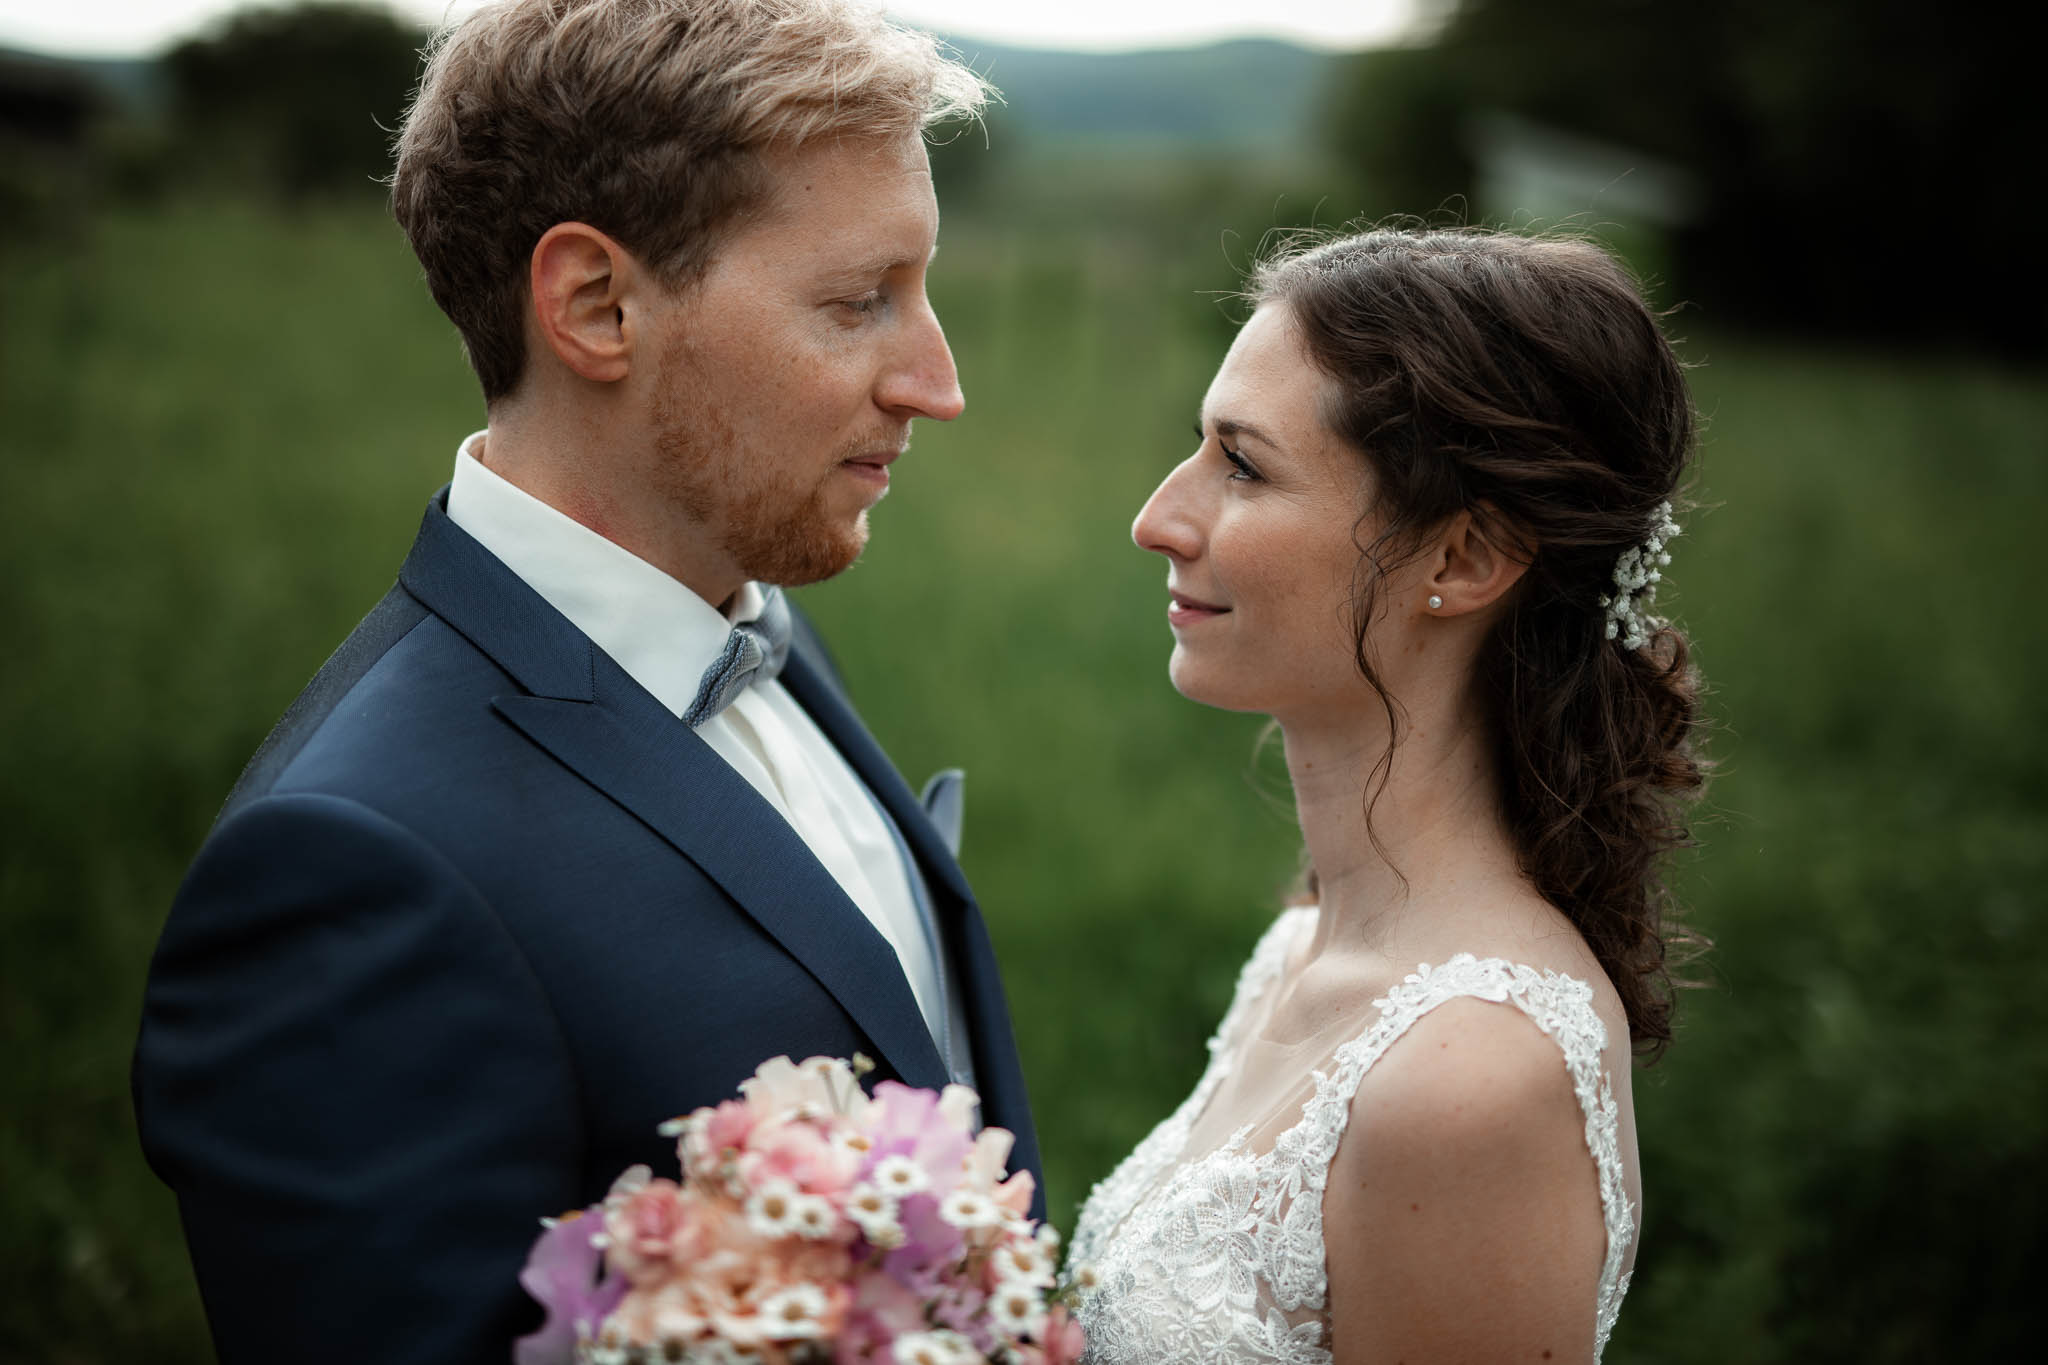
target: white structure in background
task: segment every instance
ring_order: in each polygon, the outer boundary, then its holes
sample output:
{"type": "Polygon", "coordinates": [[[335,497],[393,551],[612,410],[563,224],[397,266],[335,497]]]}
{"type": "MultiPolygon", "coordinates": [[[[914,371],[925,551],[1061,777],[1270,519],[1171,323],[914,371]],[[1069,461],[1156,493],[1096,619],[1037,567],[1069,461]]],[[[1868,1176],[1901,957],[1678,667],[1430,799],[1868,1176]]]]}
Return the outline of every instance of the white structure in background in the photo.
{"type": "Polygon", "coordinates": [[[1569,222],[1592,226],[1608,222],[1665,233],[1684,225],[1695,215],[1700,197],[1695,178],[1684,169],[1636,149],[1568,133],[1504,111],[1483,111],[1472,118],[1466,134],[1476,171],[1474,191],[1478,209],[1490,220],[1512,226],[1533,223],[1546,226],[1569,222]]]}

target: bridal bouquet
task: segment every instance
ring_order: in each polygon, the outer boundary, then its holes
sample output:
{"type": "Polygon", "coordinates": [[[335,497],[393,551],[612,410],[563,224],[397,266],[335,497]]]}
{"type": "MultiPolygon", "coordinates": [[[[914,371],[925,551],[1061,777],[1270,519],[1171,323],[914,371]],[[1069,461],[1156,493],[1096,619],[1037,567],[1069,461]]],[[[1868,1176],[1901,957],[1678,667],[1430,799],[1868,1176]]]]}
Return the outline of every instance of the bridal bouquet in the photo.
{"type": "Polygon", "coordinates": [[[741,1097],[664,1124],[662,1133],[677,1138],[683,1181],[655,1178],[645,1165],[624,1172],[601,1205],[547,1223],[519,1280],[549,1312],[545,1326],[516,1345],[515,1365],[635,1365],[658,1362],[869,1365],[1072,1365],[1083,1349],[1081,1328],[1053,1296],[1057,1235],[1026,1218],[1034,1185],[1029,1172],[1004,1173],[1013,1135],[1000,1128],[973,1131],[975,1092],[955,1085],[937,1094],[884,1080],[867,1096],[856,1079],[872,1066],[859,1058],[771,1059],[740,1087],[741,1097]]]}

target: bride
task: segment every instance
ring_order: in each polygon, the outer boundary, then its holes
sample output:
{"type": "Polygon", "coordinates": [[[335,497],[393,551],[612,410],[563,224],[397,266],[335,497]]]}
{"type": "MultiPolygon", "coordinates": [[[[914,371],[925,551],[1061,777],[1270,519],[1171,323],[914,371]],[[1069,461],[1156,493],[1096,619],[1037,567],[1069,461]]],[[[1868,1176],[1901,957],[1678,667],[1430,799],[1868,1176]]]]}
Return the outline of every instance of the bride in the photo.
{"type": "Polygon", "coordinates": [[[1597,1360],[1613,1325],[1632,1267],[1641,1201],[1629,1077],[1632,1051],[1654,1054],[1671,1036],[1658,855],[1684,840],[1683,809],[1703,778],[1692,748],[1696,684],[1681,634],[1649,613],[1694,432],[1682,368],[1625,272],[1594,245],[1480,231],[1381,231],[1296,250],[1259,268],[1249,294],[1256,306],[1206,393],[1195,452],[1169,474],[1135,520],[1135,542],[1168,559],[1173,685],[1193,701],[1272,715],[1283,737],[1316,902],[1281,913],[1247,963],[1197,1089],[1091,1195],[1076,1230],[1075,1257],[1093,1270],[1081,1311],[1094,1363],[1287,1362],[1291,1365],[1597,1360]]]}

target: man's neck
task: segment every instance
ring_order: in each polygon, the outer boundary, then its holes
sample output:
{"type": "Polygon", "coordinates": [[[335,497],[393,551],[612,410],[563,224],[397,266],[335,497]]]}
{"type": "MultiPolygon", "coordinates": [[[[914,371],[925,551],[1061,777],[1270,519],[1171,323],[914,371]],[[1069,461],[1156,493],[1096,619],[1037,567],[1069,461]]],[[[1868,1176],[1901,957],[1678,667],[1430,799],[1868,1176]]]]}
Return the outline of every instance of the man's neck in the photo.
{"type": "Polygon", "coordinates": [[[605,429],[601,423],[536,420],[531,412],[494,404],[486,433],[468,448],[469,454],[503,479],[679,581],[713,606],[729,602],[747,578],[723,551],[719,536],[689,520],[630,457],[638,443],[629,440],[595,445],[590,432],[605,429]]]}

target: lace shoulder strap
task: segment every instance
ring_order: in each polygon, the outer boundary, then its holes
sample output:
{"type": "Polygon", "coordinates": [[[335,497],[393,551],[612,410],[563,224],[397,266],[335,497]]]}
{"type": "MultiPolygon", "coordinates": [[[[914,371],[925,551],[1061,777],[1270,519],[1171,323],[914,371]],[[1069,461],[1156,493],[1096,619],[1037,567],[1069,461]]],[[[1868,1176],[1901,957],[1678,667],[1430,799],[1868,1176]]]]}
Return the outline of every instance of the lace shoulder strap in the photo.
{"type": "Polygon", "coordinates": [[[1303,1186],[1318,1196],[1309,1202],[1318,1209],[1329,1166],[1344,1133],[1357,1087],[1368,1069],[1424,1015],[1449,1000],[1468,997],[1515,1006],[1560,1047],[1585,1123],[1585,1139],[1597,1169],[1607,1242],[1598,1296],[1597,1344],[1604,1348],[1626,1290],[1628,1278],[1621,1269],[1634,1234],[1635,1212],[1629,1203],[1618,1139],[1618,1109],[1603,1061],[1608,1032],[1592,1005],[1593,989],[1579,979],[1498,959],[1459,954],[1437,968],[1424,963],[1381,999],[1373,1002],[1381,1017],[1335,1054],[1332,1072],[1316,1074],[1316,1091],[1304,1109],[1303,1121],[1282,1145],[1292,1148],[1303,1186]]]}

